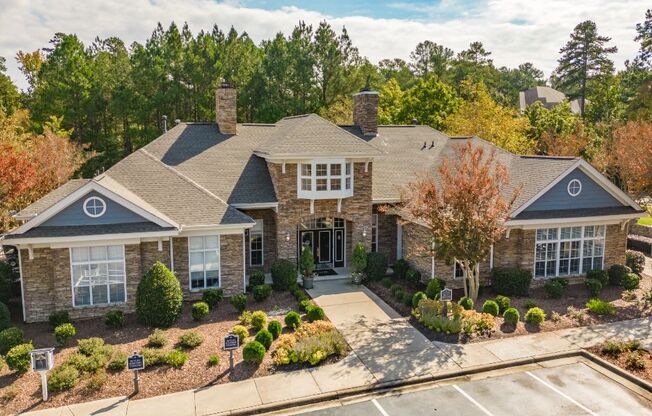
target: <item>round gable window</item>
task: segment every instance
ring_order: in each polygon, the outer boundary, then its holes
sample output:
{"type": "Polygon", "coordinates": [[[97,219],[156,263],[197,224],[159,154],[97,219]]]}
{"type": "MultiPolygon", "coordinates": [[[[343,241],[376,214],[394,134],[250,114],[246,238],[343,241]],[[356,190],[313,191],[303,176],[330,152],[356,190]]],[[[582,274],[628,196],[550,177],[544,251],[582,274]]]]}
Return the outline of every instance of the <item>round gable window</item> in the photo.
{"type": "Polygon", "coordinates": [[[569,194],[570,195],[574,197],[580,194],[582,187],[581,181],[577,179],[573,179],[568,183],[567,190],[569,194]]]}
{"type": "Polygon", "coordinates": [[[86,199],[83,205],[83,207],[85,214],[92,218],[96,218],[101,216],[105,213],[106,209],[106,204],[104,200],[98,197],[93,196],[86,199]]]}

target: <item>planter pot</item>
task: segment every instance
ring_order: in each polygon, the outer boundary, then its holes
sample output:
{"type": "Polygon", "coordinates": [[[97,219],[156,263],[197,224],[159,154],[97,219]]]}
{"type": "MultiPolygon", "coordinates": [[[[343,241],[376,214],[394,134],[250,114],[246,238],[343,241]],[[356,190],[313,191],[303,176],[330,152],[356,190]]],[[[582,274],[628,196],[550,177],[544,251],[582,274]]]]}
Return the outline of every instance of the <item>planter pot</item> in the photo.
{"type": "Polygon", "coordinates": [[[359,285],[362,284],[364,275],[361,273],[353,272],[352,275],[352,280],[353,284],[359,285]]]}
{"type": "Polygon", "coordinates": [[[302,280],[304,289],[313,289],[314,277],[306,277],[304,276],[302,280]]]}

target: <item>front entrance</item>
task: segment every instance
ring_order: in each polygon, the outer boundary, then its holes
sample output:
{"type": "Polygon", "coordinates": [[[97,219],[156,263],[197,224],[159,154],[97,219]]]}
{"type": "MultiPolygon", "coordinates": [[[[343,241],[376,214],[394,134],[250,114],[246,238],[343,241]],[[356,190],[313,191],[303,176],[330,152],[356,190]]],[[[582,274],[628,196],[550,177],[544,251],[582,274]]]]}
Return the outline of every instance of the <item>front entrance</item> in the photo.
{"type": "Polygon", "coordinates": [[[345,261],[344,255],[345,251],[345,221],[342,219],[319,218],[300,225],[298,255],[299,257],[304,246],[311,248],[318,271],[338,267],[344,267],[345,261]]]}

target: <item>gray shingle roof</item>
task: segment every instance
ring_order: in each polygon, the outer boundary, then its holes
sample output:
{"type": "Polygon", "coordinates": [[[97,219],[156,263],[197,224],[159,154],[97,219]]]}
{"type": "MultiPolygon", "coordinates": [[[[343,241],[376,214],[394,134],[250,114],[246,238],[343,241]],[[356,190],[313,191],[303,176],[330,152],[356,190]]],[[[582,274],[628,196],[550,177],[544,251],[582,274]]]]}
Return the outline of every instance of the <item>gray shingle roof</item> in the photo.
{"type": "Polygon", "coordinates": [[[143,222],[141,223],[98,225],[70,226],[46,226],[33,228],[21,234],[10,234],[5,237],[6,240],[21,238],[54,237],[64,237],[111,234],[136,233],[163,231],[171,231],[175,229],[174,227],[161,227],[156,224],[149,222],[143,222]]]}
{"type": "Polygon", "coordinates": [[[59,187],[53,190],[41,198],[25,208],[15,215],[20,218],[29,218],[34,216],[45,210],[59,201],[72,193],[90,181],[90,179],[72,179],[59,187]]]}

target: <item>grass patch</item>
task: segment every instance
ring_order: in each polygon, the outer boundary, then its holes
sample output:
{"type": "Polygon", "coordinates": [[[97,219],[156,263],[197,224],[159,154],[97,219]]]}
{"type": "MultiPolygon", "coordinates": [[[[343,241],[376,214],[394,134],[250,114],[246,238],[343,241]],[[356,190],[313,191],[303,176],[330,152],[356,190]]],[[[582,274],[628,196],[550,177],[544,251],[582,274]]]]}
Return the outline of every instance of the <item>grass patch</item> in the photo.
{"type": "Polygon", "coordinates": [[[648,216],[647,217],[643,217],[638,219],[638,224],[652,226],[652,217],[648,216]]]}

